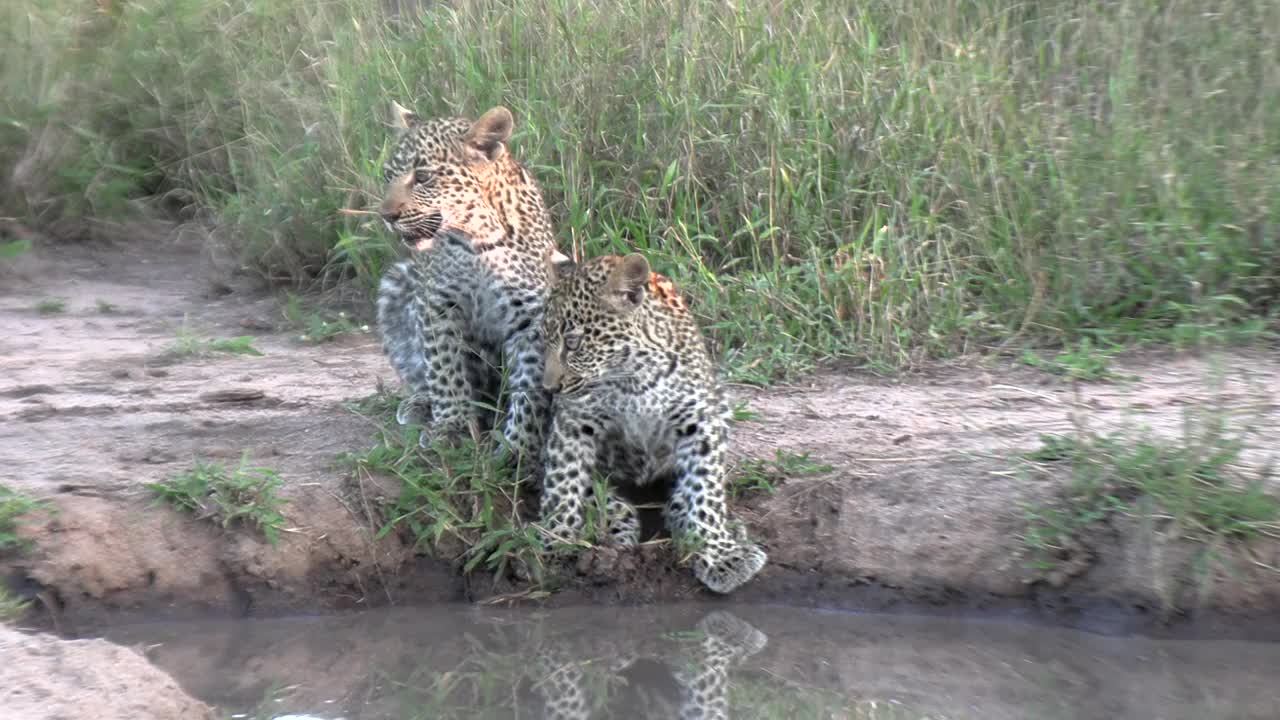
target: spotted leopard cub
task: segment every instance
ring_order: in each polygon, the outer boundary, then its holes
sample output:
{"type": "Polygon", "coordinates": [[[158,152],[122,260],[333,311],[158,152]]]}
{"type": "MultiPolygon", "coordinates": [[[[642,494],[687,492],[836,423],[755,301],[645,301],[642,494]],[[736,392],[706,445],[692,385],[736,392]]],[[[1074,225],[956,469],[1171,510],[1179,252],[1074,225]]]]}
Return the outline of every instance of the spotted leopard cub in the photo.
{"type": "MultiPolygon", "coordinates": [[[[675,475],[674,487],[663,514],[672,535],[692,541],[697,579],[715,592],[728,593],[750,580],[765,565],[767,554],[731,529],[726,502],[728,411],[706,345],[681,295],[669,280],[651,271],[647,260],[639,254],[593,258],[580,264],[548,260],[551,289],[544,319],[546,354],[543,382],[555,394],[544,454],[545,471],[541,512],[544,527],[556,538],[575,539],[585,527],[584,510],[592,490],[592,473],[621,458],[636,458],[641,467],[623,468],[621,473],[642,484],[666,473],[675,475]]],[[[632,544],[639,538],[634,509],[618,497],[610,497],[606,506],[608,531],[622,544],[632,544]]]]}
{"type": "Polygon", "coordinates": [[[548,400],[540,382],[543,350],[541,322],[547,283],[545,258],[556,251],[543,195],[532,177],[506,149],[515,122],[509,110],[498,106],[474,121],[461,118],[424,119],[393,102],[393,120],[398,132],[396,147],[383,168],[387,191],[379,212],[387,226],[412,249],[411,259],[393,266],[381,281],[376,312],[386,354],[405,386],[406,395],[397,412],[398,421],[430,423],[423,442],[438,438],[452,440],[468,435],[479,438],[480,406],[492,400],[506,374],[504,435],[512,449],[533,458],[540,452],[548,400]]]}

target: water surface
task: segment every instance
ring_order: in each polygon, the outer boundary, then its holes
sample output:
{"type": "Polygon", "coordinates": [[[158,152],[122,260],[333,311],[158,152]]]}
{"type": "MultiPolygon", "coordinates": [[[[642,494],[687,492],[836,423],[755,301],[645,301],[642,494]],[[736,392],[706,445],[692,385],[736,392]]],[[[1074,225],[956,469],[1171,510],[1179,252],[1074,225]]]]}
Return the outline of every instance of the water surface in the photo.
{"type": "Polygon", "coordinates": [[[218,706],[224,717],[348,719],[509,718],[707,718],[1020,719],[1276,720],[1280,715],[1280,643],[1112,637],[1026,624],[946,618],[863,615],[775,607],[690,605],[680,606],[506,611],[472,607],[399,608],[347,616],[151,624],[115,628],[105,634],[115,641],[143,645],[148,655],[195,696],[218,706]]]}

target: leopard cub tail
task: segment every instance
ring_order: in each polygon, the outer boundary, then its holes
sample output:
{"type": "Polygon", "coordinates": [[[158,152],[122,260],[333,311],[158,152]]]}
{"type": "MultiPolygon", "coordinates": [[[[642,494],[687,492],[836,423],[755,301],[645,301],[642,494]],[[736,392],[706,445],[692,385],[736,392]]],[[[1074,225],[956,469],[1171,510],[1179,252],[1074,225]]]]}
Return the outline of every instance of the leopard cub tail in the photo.
{"type": "Polygon", "coordinates": [[[427,372],[425,350],[423,313],[424,309],[419,290],[422,283],[422,275],[412,261],[403,261],[392,266],[382,277],[377,296],[377,323],[382,339],[383,350],[402,382],[405,396],[409,398],[425,394],[427,372]]]}

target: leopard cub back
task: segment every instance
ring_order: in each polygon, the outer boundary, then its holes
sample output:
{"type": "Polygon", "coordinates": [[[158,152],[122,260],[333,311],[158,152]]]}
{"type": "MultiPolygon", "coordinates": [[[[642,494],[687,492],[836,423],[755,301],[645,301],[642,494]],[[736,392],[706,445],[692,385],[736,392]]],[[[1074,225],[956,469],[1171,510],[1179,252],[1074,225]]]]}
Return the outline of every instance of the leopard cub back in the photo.
{"type": "MultiPolygon", "coordinates": [[[[642,254],[598,257],[579,264],[550,262],[550,289],[544,321],[546,354],[543,382],[555,396],[546,447],[542,513],[544,526],[555,537],[577,537],[585,524],[584,509],[592,490],[591,474],[623,456],[641,465],[623,473],[641,483],[669,472],[676,481],[663,513],[668,529],[693,549],[695,575],[714,592],[729,593],[753,577],[767,561],[763,550],[747,542],[727,511],[728,408],[700,330],[683,297],[671,281],[652,271],[642,254]]],[[[628,525],[630,514],[620,501],[610,499],[610,524],[628,525]]]]}

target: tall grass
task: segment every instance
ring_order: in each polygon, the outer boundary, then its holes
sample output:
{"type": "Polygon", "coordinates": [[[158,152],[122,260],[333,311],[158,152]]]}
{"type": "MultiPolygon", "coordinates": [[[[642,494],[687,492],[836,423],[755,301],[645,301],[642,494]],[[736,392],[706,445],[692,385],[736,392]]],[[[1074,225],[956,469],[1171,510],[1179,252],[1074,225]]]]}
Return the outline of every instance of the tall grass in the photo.
{"type": "Polygon", "coordinates": [[[1272,314],[1280,286],[1280,4],[1267,0],[1154,1],[834,0],[533,1],[203,0],[19,0],[0,9],[4,48],[0,57],[0,160],[11,168],[4,204],[45,224],[128,212],[132,197],[159,197],[221,227],[263,274],[300,283],[351,278],[371,286],[392,251],[383,231],[340,209],[367,207],[377,194],[387,101],[394,98],[424,114],[476,114],[502,102],[518,117],[513,147],[547,189],[564,247],[588,254],[637,248],[687,287],[737,377],[760,380],[827,356],[850,355],[894,366],[1002,344],[1149,338],[1196,341],[1272,314]]]}

